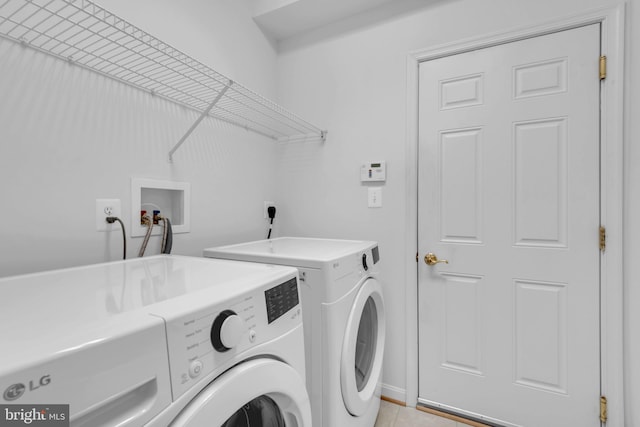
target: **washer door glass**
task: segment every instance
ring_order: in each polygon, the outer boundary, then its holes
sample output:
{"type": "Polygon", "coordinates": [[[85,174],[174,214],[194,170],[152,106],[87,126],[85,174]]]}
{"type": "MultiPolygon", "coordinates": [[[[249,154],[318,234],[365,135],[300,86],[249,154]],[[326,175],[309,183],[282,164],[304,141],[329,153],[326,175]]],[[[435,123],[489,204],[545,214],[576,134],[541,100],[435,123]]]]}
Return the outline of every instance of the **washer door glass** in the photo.
{"type": "Polygon", "coordinates": [[[358,289],[347,322],[342,349],[340,372],[342,394],[346,409],[354,416],[361,416],[366,412],[372,400],[379,398],[381,376],[385,337],[385,316],[381,285],[373,278],[367,278],[358,289]]]}
{"type": "Polygon", "coordinates": [[[221,427],[285,427],[284,419],[278,406],[274,400],[267,396],[261,396],[254,399],[245,405],[231,416],[221,427]]]}

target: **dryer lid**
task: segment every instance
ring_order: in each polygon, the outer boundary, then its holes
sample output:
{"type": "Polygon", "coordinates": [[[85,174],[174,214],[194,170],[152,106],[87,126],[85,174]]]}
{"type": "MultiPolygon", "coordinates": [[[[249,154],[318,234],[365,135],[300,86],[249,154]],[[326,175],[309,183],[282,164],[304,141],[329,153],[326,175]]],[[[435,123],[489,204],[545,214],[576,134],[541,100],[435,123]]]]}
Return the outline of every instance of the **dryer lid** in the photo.
{"type": "Polygon", "coordinates": [[[230,259],[313,268],[321,268],[325,264],[351,254],[365,251],[370,249],[377,248],[377,242],[367,241],[308,238],[285,237],[273,239],[249,242],[219,247],[208,248],[204,250],[204,257],[230,259]]]}

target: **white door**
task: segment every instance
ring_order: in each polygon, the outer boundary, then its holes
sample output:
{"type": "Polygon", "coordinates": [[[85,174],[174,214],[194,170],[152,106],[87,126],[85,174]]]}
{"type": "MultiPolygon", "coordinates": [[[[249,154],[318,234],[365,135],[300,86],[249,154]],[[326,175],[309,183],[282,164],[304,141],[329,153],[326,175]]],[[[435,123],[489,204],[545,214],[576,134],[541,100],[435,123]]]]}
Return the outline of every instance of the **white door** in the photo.
{"type": "Polygon", "coordinates": [[[429,61],[420,64],[419,125],[419,402],[507,425],[534,427],[599,427],[600,358],[599,335],[599,83],[598,71],[600,28],[596,24],[429,61]],[[429,252],[448,262],[428,265],[422,259],[429,252]]]}

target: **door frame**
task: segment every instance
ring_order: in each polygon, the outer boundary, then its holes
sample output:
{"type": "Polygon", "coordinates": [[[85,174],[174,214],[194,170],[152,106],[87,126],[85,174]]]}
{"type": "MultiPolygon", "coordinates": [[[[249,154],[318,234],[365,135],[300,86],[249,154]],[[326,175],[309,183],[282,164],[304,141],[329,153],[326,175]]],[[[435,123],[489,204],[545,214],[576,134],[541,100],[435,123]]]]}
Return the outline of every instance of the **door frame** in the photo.
{"type": "MultiPolygon", "coordinates": [[[[621,3],[617,7],[599,9],[529,27],[515,29],[459,41],[409,53],[407,59],[407,94],[406,153],[406,242],[405,255],[407,260],[406,269],[406,380],[405,401],[408,406],[415,406],[418,398],[418,267],[414,261],[418,248],[418,101],[419,66],[421,62],[543,35],[596,23],[601,24],[601,53],[607,56],[607,77],[601,86],[600,175],[600,210],[601,224],[606,227],[607,241],[606,251],[600,255],[601,292],[600,299],[601,349],[601,392],[608,400],[608,427],[624,427],[623,336],[623,200],[623,84],[625,4],[621,3]]],[[[598,71],[594,58],[594,74],[598,71]]]]}

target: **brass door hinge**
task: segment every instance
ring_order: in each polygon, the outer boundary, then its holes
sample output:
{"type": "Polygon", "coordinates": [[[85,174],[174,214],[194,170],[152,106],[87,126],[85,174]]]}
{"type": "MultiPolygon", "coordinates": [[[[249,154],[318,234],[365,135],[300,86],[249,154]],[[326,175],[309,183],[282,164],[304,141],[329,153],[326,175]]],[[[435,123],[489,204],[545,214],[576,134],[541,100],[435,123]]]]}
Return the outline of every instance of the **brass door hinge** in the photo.
{"type": "Polygon", "coordinates": [[[600,226],[599,231],[599,245],[601,252],[605,252],[606,246],[606,229],[604,226],[600,226]]]}
{"type": "Polygon", "coordinates": [[[604,56],[600,56],[599,63],[599,76],[600,80],[604,80],[606,78],[607,72],[607,57],[603,55],[604,56]]]}
{"type": "Polygon", "coordinates": [[[602,423],[606,423],[607,419],[607,399],[605,396],[601,396],[600,399],[600,419],[602,423]]]}

